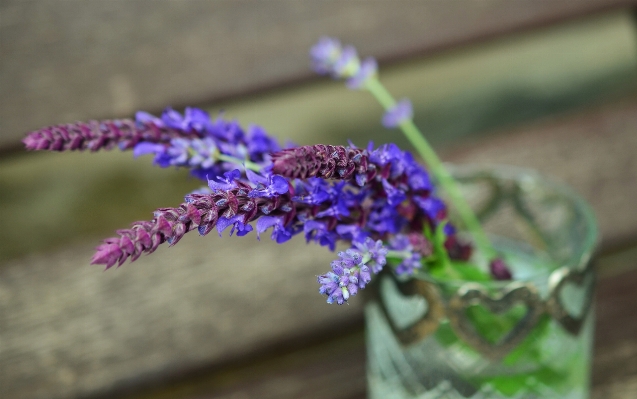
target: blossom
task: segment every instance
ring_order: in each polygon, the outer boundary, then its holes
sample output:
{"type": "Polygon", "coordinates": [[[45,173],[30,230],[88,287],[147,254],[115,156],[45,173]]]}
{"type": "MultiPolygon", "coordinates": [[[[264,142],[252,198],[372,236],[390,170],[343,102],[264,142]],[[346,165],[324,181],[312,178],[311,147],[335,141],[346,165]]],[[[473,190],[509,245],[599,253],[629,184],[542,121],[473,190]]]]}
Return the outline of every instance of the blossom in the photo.
{"type": "Polygon", "coordinates": [[[411,102],[407,99],[403,99],[395,104],[389,109],[386,112],[383,116],[382,121],[383,126],[389,128],[393,128],[398,126],[402,123],[413,118],[413,108],[411,102]]]}
{"type": "Polygon", "coordinates": [[[361,62],[354,47],[348,45],[343,47],[337,39],[327,37],[323,37],[311,48],[310,53],[313,68],[318,74],[325,75],[330,75],[336,79],[347,79],[346,83],[348,88],[353,89],[362,89],[371,78],[375,77],[378,69],[376,60],[370,57],[361,62]]]}
{"type": "Polygon", "coordinates": [[[283,217],[271,216],[264,216],[257,221],[257,237],[259,238],[261,233],[272,227],[273,229],[272,233],[271,238],[279,244],[288,241],[292,236],[298,232],[293,228],[285,226],[283,217]]]}
{"type": "Polygon", "coordinates": [[[241,177],[241,173],[238,169],[234,169],[234,170],[224,173],[223,177],[219,176],[215,176],[211,179],[208,180],[208,185],[212,191],[216,191],[229,190],[238,186],[235,181],[241,177]]]}
{"type": "Polygon", "coordinates": [[[366,58],[360,65],[360,67],[356,73],[350,78],[346,82],[347,87],[351,89],[359,89],[363,88],[368,81],[373,77],[376,76],[378,68],[376,60],[372,58],[366,58]]]}
{"type": "Polygon", "coordinates": [[[228,227],[232,225],[232,228],[230,232],[230,236],[232,236],[236,228],[237,236],[243,236],[247,234],[254,229],[252,226],[244,222],[245,218],[245,215],[238,214],[233,217],[229,218],[224,217],[220,217],[217,222],[217,229],[220,237],[222,236],[222,232],[228,227]]]}
{"type": "Polygon", "coordinates": [[[346,303],[350,297],[356,295],[359,289],[363,289],[371,280],[370,268],[365,264],[372,261],[371,257],[365,258],[358,249],[351,248],[338,254],[339,259],[332,261],[332,271],[317,277],[317,281],[321,285],[319,289],[319,293],[327,296],[327,303],[331,304],[335,302],[340,305],[346,303]]]}
{"type": "Polygon", "coordinates": [[[381,240],[374,240],[369,237],[367,237],[364,242],[360,243],[354,243],[354,247],[359,250],[362,255],[363,255],[363,259],[370,259],[365,263],[371,266],[373,273],[379,273],[385,265],[386,263],[387,248],[383,244],[381,240]]]}
{"type": "Polygon", "coordinates": [[[315,71],[320,74],[328,74],[332,72],[334,65],[340,56],[342,51],[342,47],[340,42],[337,39],[328,37],[323,37],[310,49],[310,54],[312,62],[312,65],[315,71]]]}
{"type": "Polygon", "coordinates": [[[22,140],[28,150],[75,151],[91,150],[89,151],[108,150],[118,147],[122,150],[134,148],[139,142],[154,143],[166,143],[177,137],[196,137],[195,133],[165,126],[159,119],[145,116],[145,114],[141,114],[136,121],[129,119],[106,120],[102,121],[77,122],[46,127],[30,133],[22,140]]]}
{"type": "Polygon", "coordinates": [[[312,241],[317,241],[320,245],[329,247],[329,249],[333,251],[335,249],[336,241],[339,237],[338,232],[329,230],[327,223],[314,220],[307,220],[303,225],[303,229],[305,236],[307,242],[312,241]]]}
{"type": "Polygon", "coordinates": [[[431,245],[421,234],[411,234],[407,235],[403,234],[399,234],[391,238],[388,246],[390,250],[396,251],[404,254],[402,261],[395,267],[395,272],[399,275],[412,275],[416,269],[420,269],[422,266],[422,257],[431,255],[431,245]],[[425,243],[429,243],[428,247],[425,243]]]}
{"type": "Polygon", "coordinates": [[[500,258],[498,258],[491,261],[489,266],[491,275],[497,280],[511,280],[513,277],[511,272],[509,268],[505,262],[500,258]]]}
{"type": "Polygon", "coordinates": [[[398,275],[412,275],[416,269],[420,269],[422,266],[421,262],[422,258],[420,254],[416,253],[412,253],[411,255],[403,259],[403,261],[397,266],[396,266],[395,270],[398,275]]]}
{"type": "Polygon", "coordinates": [[[258,186],[248,194],[251,198],[262,197],[273,197],[277,195],[288,193],[289,185],[288,180],[279,175],[273,175],[269,174],[266,176],[261,176],[247,169],[246,173],[249,180],[258,186]]]}
{"type": "Polygon", "coordinates": [[[326,179],[334,178],[346,180],[352,178],[355,174],[368,172],[367,157],[363,150],[350,147],[326,145],[319,144],[319,145],[308,146],[286,149],[272,154],[273,171],[288,177],[305,179],[311,177],[318,177],[326,179]]]}
{"type": "Polygon", "coordinates": [[[269,198],[250,198],[248,193],[254,189],[248,182],[241,180],[239,170],[234,170],[210,182],[211,193],[203,194],[196,193],[187,195],[184,203],[175,208],[160,208],[155,211],[153,220],[135,222],[130,229],[117,230],[117,236],[105,239],[96,249],[91,264],[105,264],[107,269],[116,264],[120,265],[130,258],[133,262],[143,253],[152,253],[164,242],[174,245],[189,231],[196,230],[202,235],[206,235],[215,227],[221,232],[232,224],[231,234],[236,230],[239,237],[246,234],[253,229],[248,223],[257,219],[257,235],[274,226],[273,239],[280,243],[288,240],[294,234],[299,233],[291,226],[286,226],[286,215],[296,213],[296,209],[292,207],[287,194],[269,198]]]}

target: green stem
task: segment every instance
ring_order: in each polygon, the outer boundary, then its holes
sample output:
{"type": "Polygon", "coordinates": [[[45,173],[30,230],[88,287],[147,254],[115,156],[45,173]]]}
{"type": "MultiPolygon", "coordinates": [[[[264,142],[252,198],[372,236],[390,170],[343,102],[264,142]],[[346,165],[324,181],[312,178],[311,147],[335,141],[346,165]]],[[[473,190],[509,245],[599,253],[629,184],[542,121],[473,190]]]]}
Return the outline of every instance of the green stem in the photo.
{"type": "Polygon", "coordinates": [[[388,258],[404,259],[409,257],[413,254],[409,251],[406,251],[388,250],[386,256],[388,258]]]}
{"type": "Polygon", "coordinates": [[[217,157],[220,160],[227,162],[234,163],[239,165],[243,165],[248,169],[258,172],[260,171],[261,167],[255,163],[252,162],[248,160],[244,160],[227,155],[223,154],[218,154],[217,157]]]}
{"type": "MultiPolygon", "coordinates": [[[[422,133],[411,119],[403,122],[399,125],[404,134],[412,144],[423,159],[439,185],[447,194],[451,202],[457,211],[460,218],[473,237],[477,248],[481,252],[488,258],[493,258],[497,256],[497,252],[495,251],[475,214],[463,196],[456,182],[441,161],[422,133]]],[[[396,104],[396,100],[392,96],[380,82],[377,78],[369,78],[365,86],[386,110],[390,109],[396,104]]]]}

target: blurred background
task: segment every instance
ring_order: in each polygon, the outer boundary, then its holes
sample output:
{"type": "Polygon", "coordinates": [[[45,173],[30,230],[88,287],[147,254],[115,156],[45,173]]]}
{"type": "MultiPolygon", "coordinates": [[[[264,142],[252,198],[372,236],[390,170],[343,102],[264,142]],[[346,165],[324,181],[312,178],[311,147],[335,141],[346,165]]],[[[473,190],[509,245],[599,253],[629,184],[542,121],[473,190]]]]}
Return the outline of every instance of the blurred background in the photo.
{"type": "Polygon", "coordinates": [[[367,93],[348,91],[342,83],[312,75],[307,50],[324,34],[355,45],[361,55],[379,58],[382,81],[397,98],[409,97],[415,106],[415,120],[446,161],[502,163],[533,168],[573,186],[595,208],[601,227],[597,334],[593,398],[625,398],[637,394],[637,319],[624,317],[637,311],[637,212],[637,0],[565,0],[547,1],[463,0],[444,1],[176,0],[101,0],[0,0],[0,372],[0,398],[318,398],[349,399],[365,397],[364,350],[361,300],[344,307],[327,306],[318,294],[314,276],[326,272],[333,254],[299,240],[281,247],[266,240],[188,236],[173,248],[160,248],[155,255],[106,273],[88,265],[94,245],[134,220],[149,219],[154,208],[178,205],[185,194],[200,185],[184,171],[154,168],[148,158],[132,159],[131,153],[26,153],[19,142],[27,132],[44,126],[81,120],[131,117],[137,109],[159,114],[166,105],[181,110],[188,104],[261,126],[283,142],[345,144],[349,137],[355,144],[394,142],[409,148],[400,133],[381,128],[381,108],[367,93]]]}

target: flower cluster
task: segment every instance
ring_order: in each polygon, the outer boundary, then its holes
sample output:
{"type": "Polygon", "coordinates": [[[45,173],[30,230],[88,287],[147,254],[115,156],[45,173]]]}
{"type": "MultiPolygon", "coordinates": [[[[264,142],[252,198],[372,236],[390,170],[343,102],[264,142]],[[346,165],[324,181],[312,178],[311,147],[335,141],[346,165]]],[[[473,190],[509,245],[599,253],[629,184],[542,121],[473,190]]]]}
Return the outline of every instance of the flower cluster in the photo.
{"type": "Polygon", "coordinates": [[[131,149],[141,142],[158,143],[167,143],[176,138],[192,138],[196,133],[168,127],[159,120],[137,118],[137,120],[127,119],[83,122],[77,122],[46,127],[30,133],[23,139],[26,149],[31,150],[75,151],[111,149],[117,146],[121,149],[131,149]]]}
{"type": "Polygon", "coordinates": [[[320,74],[326,75],[328,74],[335,78],[340,78],[347,79],[347,86],[352,89],[359,89],[363,88],[370,78],[375,77],[378,69],[376,60],[370,57],[361,62],[358,56],[356,50],[353,46],[347,46],[343,47],[337,39],[324,37],[311,49],[310,54],[314,70],[320,74]]]}
{"type": "Polygon", "coordinates": [[[279,150],[280,148],[276,140],[272,138],[259,126],[250,126],[246,133],[236,121],[227,121],[221,118],[211,121],[207,113],[203,110],[188,107],[185,111],[183,116],[176,111],[169,108],[165,110],[160,119],[145,113],[138,113],[137,119],[150,120],[176,130],[194,133],[195,138],[176,137],[165,143],[157,143],[146,141],[138,143],[134,149],[134,155],[154,154],[154,163],[162,167],[172,166],[189,168],[194,176],[204,180],[209,176],[219,176],[238,167],[246,165],[259,169],[267,164],[268,154],[279,150]]]}
{"type": "MultiPolygon", "coordinates": [[[[340,146],[318,145],[286,149],[267,155],[255,150],[249,159],[260,162],[257,172],[247,168],[243,171],[234,169],[208,177],[208,192],[190,193],[179,207],[157,209],[152,220],[136,222],[128,229],[118,230],[116,237],[106,239],[98,248],[92,260],[93,264],[120,265],[127,259],[135,260],[143,253],[152,253],[162,242],[173,246],[189,231],[196,230],[204,236],[216,227],[219,233],[230,227],[230,234],[245,235],[256,228],[257,237],[272,227],[272,239],[281,244],[295,235],[302,232],[308,242],[313,241],[334,250],[338,242],[348,243],[353,247],[339,255],[340,260],[332,264],[332,271],[320,278],[322,292],[328,296],[328,302],[343,303],[369,282],[370,273],[378,273],[384,266],[387,249],[382,242],[390,242],[389,248],[405,259],[396,272],[409,274],[420,267],[421,257],[431,255],[431,245],[421,234],[424,227],[434,228],[446,219],[446,209],[442,201],[433,195],[433,187],[428,174],[413,158],[410,153],[402,151],[393,143],[375,148],[371,142],[366,149],[340,146]],[[401,237],[419,236],[421,241],[406,245],[397,245],[401,237]],[[338,275],[338,291],[331,283],[335,283],[338,275]]],[[[203,164],[183,155],[184,159],[174,156],[175,142],[184,143],[184,147],[191,148],[212,137],[199,134],[190,140],[183,137],[171,140],[171,144],[141,143],[134,149],[160,145],[163,151],[156,154],[155,159],[172,156],[179,166],[189,167],[193,170],[203,170],[203,164]]],[[[265,147],[272,148],[273,141],[261,128],[253,127],[252,144],[258,136],[265,147]]],[[[173,114],[174,127],[179,122],[184,130],[193,122],[181,121],[173,114]]],[[[446,229],[450,240],[455,240],[452,229],[446,229]]],[[[200,120],[199,126],[208,126],[200,120]]]]}
{"type": "Polygon", "coordinates": [[[220,117],[212,121],[206,111],[192,107],[187,107],[183,115],[168,107],[159,118],[145,112],[138,112],[134,121],[129,119],[84,122],[47,127],[31,133],[23,140],[28,150],[51,150],[55,151],[112,149],[117,146],[122,150],[132,149],[135,157],[147,154],[154,154],[154,163],[162,167],[174,166],[179,167],[187,167],[195,177],[206,180],[208,176],[219,176],[238,167],[251,166],[256,169],[268,164],[270,153],[280,150],[278,142],[258,126],[250,126],[246,131],[235,121],[227,121],[220,117]]]}
{"type": "Polygon", "coordinates": [[[335,302],[339,305],[345,303],[352,296],[356,295],[359,289],[363,289],[371,281],[370,266],[373,273],[378,273],[385,266],[386,262],[387,249],[380,240],[375,241],[368,237],[362,242],[355,243],[354,247],[338,254],[339,259],[332,261],[332,271],[318,277],[317,280],[320,285],[319,293],[327,296],[327,302],[331,304],[335,302]]]}
{"type": "MultiPolygon", "coordinates": [[[[376,81],[378,68],[376,60],[370,57],[362,61],[358,57],[356,49],[350,45],[343,46],[336,38],[323,37],[312,48],[310,52],[313,68],[318,74],[329,75],[336,79],[345,79],[347,87],[354,90],[361,89],[371,89],[371,85],[376,81]]],[[[383,116],[382,123],[386,128],[393,128],[408,120],[412,120],[413,114],[411,102],[406,98],[394,104],[392,103],[387,104],[388,109],[383,116]]]]}
{"type": "MultiPolygon", "coordinates": [[[[176,166],[189,169],[192,175],[208,182],[206,187],[189,194],[178,207],[157,209],[151,220],[135,222],[130,228],[116,231],[116,236],[104,240],[96,249],[91,263],[111,267],[153,252],[163,243],[175,246],[187,232],[196,230],[200,235],[208,235],[215,227],[220,235],[230,227],[230,235],[245,236],[255,229],[257,238],[271,228],[271,238],[281,244],[302,232],[307,242],[315,242],[334,251],[339,242],[350,246],[332,262],[330,271],[318,277],[319,292],[327,297],[327,303],[344,304],[386,266],[388,257],[396,274],[412,275],[443,250],[445,259],[466,260],[471,256],[472,246],[461,241],[447,218],[447,206],[437,197],[429,174],[409,153],[390,143],[375,148],[372,142],[365,148],[317,144],[283,149],[261,126],[250,126],[246,131],[235,121],[227,121],[220,117],[213,121],[204,110],[188,107],[182,114],[168,107],[159,118],[144,112],[137,113],[135,120],[128,119],[52,126],[31,133],[23,140],[29,150],[69,150],[132,149],[134,156],[153,154],[154,163],[162,167],[176,166]]],[[[345,80],[351,89],[366,89],[380,96],[376,61],[371,57],[361,62],[352,46],[342,46],[336,39],[324,38],[310,51],[316,72],[345,80]]],[[[411,104],[407,99],[398,102],[385,95],[383,124],[387,127],[402,127],[414,116],[411,104]]],[[[491,263],[491,271],[497,279],[511,278],[504,261],[496,260],[491,263]]]]}

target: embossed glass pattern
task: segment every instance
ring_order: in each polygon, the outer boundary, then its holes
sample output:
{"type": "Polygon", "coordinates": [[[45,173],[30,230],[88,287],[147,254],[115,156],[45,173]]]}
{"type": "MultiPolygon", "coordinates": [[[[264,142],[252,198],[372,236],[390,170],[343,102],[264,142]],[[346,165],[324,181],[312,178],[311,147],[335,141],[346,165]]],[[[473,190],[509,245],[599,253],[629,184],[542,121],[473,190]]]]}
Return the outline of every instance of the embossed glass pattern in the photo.
{"type": "Polygon", "coordinates": [[[514,281],[480,283],[461,281],[439,283],[423,275],[400,281],[388,273],[381,276],[366,307],[369,393],[372,399],[537,398],[563,398],[580,399],[589,397],[589,381],[594,320],[591,300],[593,296],[594,276],[591,259],[597,240],[597,230],[594,216],[583,200],[568,188],[527,170],[501,166],[488,168],[468,167],[452,168],[455,175],[498,250],[506,254],[515,277],[514,281]]]}

